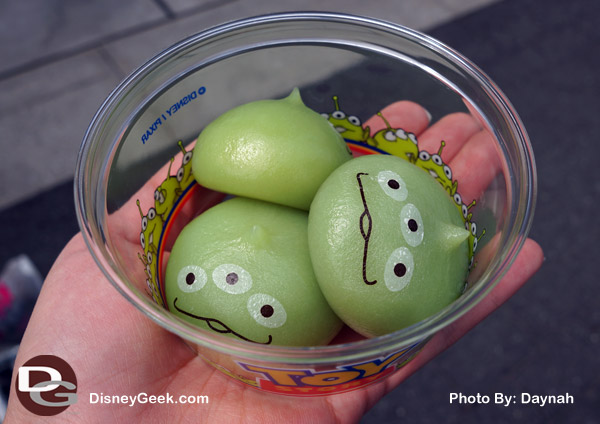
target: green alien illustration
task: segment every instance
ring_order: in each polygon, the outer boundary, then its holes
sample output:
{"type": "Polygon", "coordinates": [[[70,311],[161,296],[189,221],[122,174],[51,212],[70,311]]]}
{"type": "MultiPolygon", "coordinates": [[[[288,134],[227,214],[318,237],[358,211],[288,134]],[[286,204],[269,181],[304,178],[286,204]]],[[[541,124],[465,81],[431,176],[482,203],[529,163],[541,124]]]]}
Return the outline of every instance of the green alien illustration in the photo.
{"type": "Polygon", "coordinates": [[[477,227],[476,223],[469,220],[465,221],[465,228],[469,233],[468,241],[469,257],[469,270],[477,264],[474,261],[474,256],[478,246],[480,240],[485,234],[485,230],[484,228],[479,236],[477,234],[477,227]]]}
{"type": "Polygon", "coordinates": [[[453,199],[456,207],[457,207],[461,214],[464,222],[471,221],[473,214],[470,210],[476,205],[476,200],[474,200],[468,205],[463,203],[462,196],[456,191],[453,195],[453,199]]]}
{"type": "Polygon", "coordinates": [[[180,182],[177,176],[173,176],[170,174],[174,159],[172,157],[168,168],[167,177],[155,191],[154,194],[155,208],[157,215],[159,215],[163,221],[165,221],[173,207],[176,201],[182,192],[180,182]]]}
{"type": "Polygon", "coordinates": [[[176,174],[176,177],[179,183],[181,190],[185,190],[191,183],[195,181],[192,171],[192,162],[193,150],[186,151],[181,140],[177,142],[183,154],[182,163],[176,174]]]}
{"type": "Polygon", "coordinates": [[[140,244],[144,252],[144,256],[148,263],[152,263],[152,256],[158,254],[158,244],[163,228],[163,221],[159,215],[156,212],[155,208],[150,208],[146,215],[143,214],[139,200],[136,201],[141,218],[140,244]]]}
{"type": "Polygon", "coordinates": [[[436,181],[409,162],[390,155],[370,155],[356,158],[337,169],[324,183],[314,199],[309,215],[309,248],[316,276],[323,293],[333,309],[343,321],[356,331],[366,336],[382,335],[408,326],[439,311],[455,300],[463,291],[468,270],[468,232],[452,199],[436,181]]]}
{"type": "Polygon", "coordinates": [[[311,266],[307,238],[307,213],[296,209],[248,198],[237,197],[216,205],[193,220],[182,230],[173,247],[167,266],[165,284],[167,306],[172,313],[199,327],[237,339],[260,344],[295,345],[316,345],[328,343],[340,329],[341,322],[332,311],[320,291],[311,266]]]}
{"type": "Polygon", "coordinates": [[[419,151],[417,137],[412,133],[408,133],[402,129],[398,128],[392,128],[388,121],[383,116],[380,111],[377,115],[383,120],[386,125],[386,128],[376,132],[373,136],[368,138],[367,143],[386,152],[404,159],[410,162],[414,163],[417,157],[419,151]]]}
{"type": "Polygon", "coordinates": [[[357,116],[352,115],[348,115],[339,109],[338,96],[333,96],[335,110],[330,114],[324,112],[321,116],[325,117],[341,136],[346,139],[361,142],[366,142],[370,134],[370,131],[369,127],[362,128],[361,121],[357,116]]]}
{"type": "Polygon", "coordinates": [[[158,305],[163,305],[158,289],[156,277],[156,267],[149,263],[145,257],[138,253],[138,257],[144,266],[145,268],[146,281],[147,293],[158,305]]]}
{"type": "Polygon", "coordinates": [[[156,263],[158,255],[158,245],[164,225],[162,220],[153,207],[149,209],[146,215],[143,214],[139,200],[136,201],[141,218],[140,244],[143,250],[143,255],[137,254],[144,266],[146,275],[146,283],[149,289],[150,295],[158,304],[162,304],[157,287],[156,263]]]}
{"type": "Polygon", "coordinates": [[[418,157],[415,162],[415,165],[426,171],[444,187],[452,197],[457,192],[457,181],[452,181],[452,170],[448,165],[444,163],[441,157],[442,151],[445,145],[445,141],[441,141],[441,145],[440,148],[436,154],[431,154],[423,150],[418,153],[418,157]]]}

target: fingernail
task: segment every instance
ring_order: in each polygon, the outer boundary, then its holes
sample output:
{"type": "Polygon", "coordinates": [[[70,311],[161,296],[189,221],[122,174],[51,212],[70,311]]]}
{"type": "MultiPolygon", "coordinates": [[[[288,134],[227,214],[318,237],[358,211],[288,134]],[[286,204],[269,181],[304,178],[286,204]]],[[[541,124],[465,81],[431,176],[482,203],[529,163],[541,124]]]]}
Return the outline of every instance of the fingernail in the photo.
{"type": "Polygon", "coordinates": [[[432,116],[430,112],[426,109],[424,109],[425,112],[429,123],[430,121],[431,123],[432,117],[432,116]]]}

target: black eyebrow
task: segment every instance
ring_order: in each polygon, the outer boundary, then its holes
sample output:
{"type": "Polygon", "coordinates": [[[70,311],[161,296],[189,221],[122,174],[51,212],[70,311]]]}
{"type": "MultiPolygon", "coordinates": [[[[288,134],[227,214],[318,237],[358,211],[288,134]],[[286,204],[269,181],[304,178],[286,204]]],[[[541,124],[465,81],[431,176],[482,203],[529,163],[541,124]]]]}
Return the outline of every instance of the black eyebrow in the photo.
{"type": "Polygon", "coordinates": [[[364,209],[359,219],[359,227],[361,235],[364,240],[364,244],[362,264],[362,274],[363,282],[368,285],[373,285],[377,283],[377,280],[370,281],[367,277],[366,272],[366,265],[368,253],[368,246],[371,234],[372,226],[372,220],[366,200],[363,185],[362,186],[361,176],[370,174],[359,172],[356,176],[364,209]],[[364,223],[365,216],[367,223],[367,229],[365,232],[364,223]]]}

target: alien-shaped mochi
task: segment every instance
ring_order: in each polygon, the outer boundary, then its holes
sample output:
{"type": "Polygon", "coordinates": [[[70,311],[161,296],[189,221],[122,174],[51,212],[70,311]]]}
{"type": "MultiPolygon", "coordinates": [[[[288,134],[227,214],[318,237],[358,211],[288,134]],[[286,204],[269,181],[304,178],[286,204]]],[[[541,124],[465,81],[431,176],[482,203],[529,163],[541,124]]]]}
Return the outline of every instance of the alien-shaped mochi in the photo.
{"type": "Polygon", "coordinates": [[[192,160],[192,170],[197,181],[202,185],[215,190],[241,196],[263,200],[307,210],[320,185],[334,169],[351,158],[351,153],[341,136],[321,115],[305,106],[297,88],[290,95],[284,99],[255,101],[231,109],[206,126],[197,139],[192,160]]]}
{"type": "Polygon", "coordinates": [[[166,273],[166,292],[167,306],[172,313],[204,329],[245,341],[262,344],[308,346],[326,344],[337,334],[342,324],[332,311],[322,294],[316,281],[309,257],[307,235],[307,213],[301,210],[252,199],[237,197],[216,205],[188,223],[179,235],[169,257],[166,273]]]}
{"type": "Polygon", "coordinates": [[[461,214],[444,188],[427,173],[407,161],[391,155],[370,155],[353,159],[334,171],[320,188],[311,206],[309,214],[309,246],[314,270],[323,293],[337,315],[354,330],[368,337],[386,334],[409,326],[438,312],[458,298],[464,287],[469,265],[468,238],[470,233],[465,229],[461,214]]]}

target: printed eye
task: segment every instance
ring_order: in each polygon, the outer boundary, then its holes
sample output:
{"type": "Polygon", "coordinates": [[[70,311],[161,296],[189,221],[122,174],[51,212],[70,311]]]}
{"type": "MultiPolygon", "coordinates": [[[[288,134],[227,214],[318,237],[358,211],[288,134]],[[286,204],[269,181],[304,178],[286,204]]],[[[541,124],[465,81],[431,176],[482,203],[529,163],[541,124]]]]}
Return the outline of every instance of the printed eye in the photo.
{"type": "Polygon", "coordinates": [[[152,252],[149,251],[146,256],[147,262],[149,264],[151,264],[153,260],[153,257],[152,252]]]}
{"type": "Polygon", "coordinates": [[[477,248],[478,244],[478,240],[476,236],[473,240],[473,252],[475,252],[477,248]]]}
{"type": "Polygon", "coordinates": [[[356,126],[360,126],[361,124],[361,122],[359,118],[355,116],[349,116],[348,119],[348,121],[352,124],[356,126]]]}
{"type": "Polygon", "coordinates": [[[344,112],[340,111],[334,111],[331,115],[334,119],[338,119],[339,120],[344,119],[346,116],[344,112]]]}
{"type": "Polygon", "coordinates": [[[185,165],[190,162],[191,158],[192,160],[193,152],[191,151],[187,152],[186,152],[182,160],[182,164],[185,165]]]}
{"type": "MultiPolygon", "coordinates": [[[[453,197],[454,200],[457,205],[462,205],[462,199],[460,194],[459,193],[455,193],[453,197]]],[[[464,215],[464,212],[463,213],[464,215]]]]}
{"type": "Polygon", "coordinates": [[[203,288],[207,281],[207,274],[201,267],[193,265],[189,265],[184,267],[179,271],[177,279],[178,286],[181,291],[188,293],[195,292],[203,288]]]}
{"type": "Polygon", "coordinates": [[[405,131],[402,129],[397,129],[396,132],[396,136],[401,139],[405,140],[407,139],[407,135],[405,131]]]}
{"type": "Polygon", "coordinates": [[[449,181],[450,180],[452,179],[452,172],[449,166],[447,165],[445,165],[443,169],[445,174],[449,181]]]}
{"type": "Polygon", "coordinates": [[[476,237],[477,227],[475,222],[472,222],[470,227],[470,231],[472,235],[476,237]]]}
{"type": "Polygon", "coordinates": [[[384,134],[384,138],[388,141],[392,142],[396,140],[396,136],[394,132],[392,131],[388,131],[384,134]]]}
{"type": "Polygon", "coordinates": [[[436,154],[435,154],[431,156],[432,161],[437,165],[440,166],[444,163],[443,162],[440,156],[436,154]]]}
{"type": "Polygon", "coordinates": [[[250,275],[246,270],[239,266],[234,264],[223,264],[214,269],[212,276],[214,283],[222,290],[230,294],[239,294],[247,292],[252,286],[252,279],[250,275]]]}
{"type": "Polygon", "coordinates": [[[406,247],[400,247],[392,252],[386,264],[384,272],[384,278],[385,284],[389,290],[393,292],[400,291],[408,285],[412,277],[414,269],[414,263],[412,255],[406,247]]]}
{"type": "Polygon", "coordinates": [[[403,180],[399,175],[392,171],[388,170],[380,171],[377,177],[378,182],[381,187],[386,194],[395,200],[399,201],[403,201],[407,198],[408,192],[405,184],[403,180]]]}
{"type": "Polygon", "coordinates": [[[463,204],[461,208],[462,210],[462,214],[464,219],[465,217],[465,220],[468,216],[468,208],[467,206],[463,204]]]}
{"type": "Polygon", "coordinates": [[[281,303],[273,297],[266,294],[254,294],[248,299],[247,308],[250,314],[256,322],[265,327],[270,328],[274,328],[281,327],[286,321],[287,315],[281,303]]]}
{"type": "Polygon", "coordinates": [[[144,216],[141,221],[141,225],[142,231],[145,231],[147,228],[148,224],[148,220],[147,216],[144,216]]]}
{"type": "Polygon", "coordinates": [[[329,114],[325,113],[321,113],[321,116],[326,119],[329,119],[329,114]]]}
{"type": "Polygon", "coordinates": [[[428,161],[430,158],[431,157],[428,152],[424,151],[420,151],[418,157],[419,155],[419,159],[423,161],[428,161]]]}
{"type": "Polygon", "coordinates": [[[177,181],[181,182],[183,179],[185,171],[183,167],[180,167],[176,175],[176,177],[177,181]]]}
{"type": "Polygon", "coordinates": [[[154,195],[154,200],[157,201],[159,200],[160,196],[160,192],[157,190],[155,190],[154,195]]]}
{"type": "Polygon", "coordinates": [[[145,249],[145,237],[143,232],[141,233],[140,234],[140,242],[142,249],[145,249]]]}
{"type": "Polygon", "coordinates": [[[412,247],[420,245],[423,240],[424,234],[424,228],[422,218],[419,211],[415,205],[409,203],[404,206],[400,212],[401,222],[401,231],[407,243],[412,247]]]}
{"type": "Polygon", "coordinates": [[[410,133],[409,132],[408,137],[415,145],[418,145],[418,142],[416,137],[414,133],[410,133]]]}
{"type": "Polygon", "coordinates": [[[156,216],[156,212],[155,208],[150,208],[147,214],[147,216],[149,220],[153,220],[156,216]]]}

